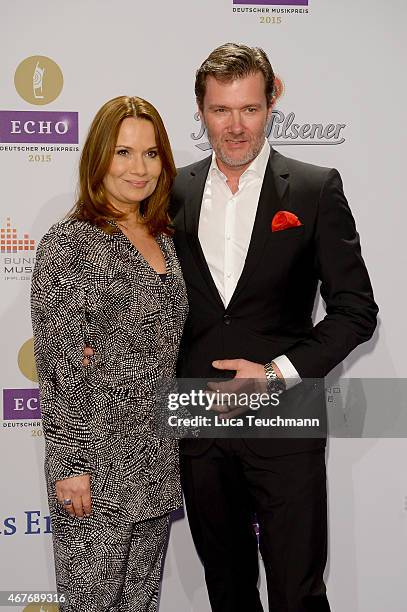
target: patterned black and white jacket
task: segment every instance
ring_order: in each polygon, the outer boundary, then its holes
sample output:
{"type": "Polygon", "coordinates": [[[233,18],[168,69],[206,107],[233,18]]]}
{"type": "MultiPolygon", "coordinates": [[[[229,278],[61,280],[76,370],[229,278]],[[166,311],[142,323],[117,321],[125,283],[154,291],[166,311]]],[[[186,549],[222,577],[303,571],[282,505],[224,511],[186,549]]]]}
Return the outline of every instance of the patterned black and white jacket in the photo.
{"type": "Polygon", "coordinates": [[[177,443],[173,440],[162,440],[154,433],[155,387],[158,380],[174,377],[179,345],[188,308],[185,286],[171,237],[160,235],[157,239],[166,260],[167,276],[164,282],[120,230],[111,235],[88,223],[67,219],[54,225],[40,242],[32,282],[31,302],[36,364],[39,378],[41,407],[46,447],[45,466],[49,495],[54,496],[54,481],[85,473],[91,473],[93,506],[100,504],[107,512],[119,512],[135,521],[163,514],[181,504],[177,443]],[[96,353],[87,367],[82,366],[84,345],[92,346],[96,353]]]}

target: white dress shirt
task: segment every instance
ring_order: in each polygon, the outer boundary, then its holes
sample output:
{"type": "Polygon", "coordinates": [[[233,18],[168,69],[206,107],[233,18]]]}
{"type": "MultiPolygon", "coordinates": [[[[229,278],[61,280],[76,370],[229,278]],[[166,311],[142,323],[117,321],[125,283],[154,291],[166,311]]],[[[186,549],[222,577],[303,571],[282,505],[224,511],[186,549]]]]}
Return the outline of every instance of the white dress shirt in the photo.
{"type": "MultiPolygon", "coordinates": [[[[233,194],[227,184],[227,178],[219,169],[214,152],[205,186],[199,222],[198,237],[211,274],[225,307],[230,301],[243,270],[250,242],[262,185],[270,154],[270,145],[266,139],[259,154],[240,177],[237,193],[233,194]]],[[[272,359],[280,370],[289,388],[301,381],[297,371],[289,359],[284,355],[272,359]]]]}

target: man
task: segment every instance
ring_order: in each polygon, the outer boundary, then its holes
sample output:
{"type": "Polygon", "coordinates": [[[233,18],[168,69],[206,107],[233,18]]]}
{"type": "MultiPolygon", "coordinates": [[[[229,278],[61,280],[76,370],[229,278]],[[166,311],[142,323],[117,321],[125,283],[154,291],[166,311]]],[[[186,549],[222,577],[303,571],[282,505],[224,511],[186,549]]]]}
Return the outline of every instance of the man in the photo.
{"type": "MultiPolygon", "coordinates": [[[[180,170],[173,190],[172,205],[177,250],[187,285],[190,311],[180,354],[179,374],[185,378],[215,377],[223,370],[231,371],[239,378],[267,379],[270,388],[282,386],[287,389],[307,378],[322,378],[359,344],[369,339],[375,329],[377,308],[361,253],[354,221],[343,193],[339,172],[289,159],[272,150],[265,138],[265,128],[271,116],[275,84],[273,70],[263,50],[229,43],[214,50],[197,71],[195,89],[199,109],[214,155],[180,170]],[[314,327],[311,317],[319,279],[327,315],[314,327]],[[281,217],[284,229],[276,232],[281,217]]],[[[327,547],[325,439],[300,439],[186,440],[182,443],[182,477],[189,522],[196,547],[202,561],[210,600],[213,612],[259,612],[257,539],[253,527],[253,512],[259,522],[259,543],[267,578],[269,610],[273,612],[329,612],[323,577],[327,547]]]]}

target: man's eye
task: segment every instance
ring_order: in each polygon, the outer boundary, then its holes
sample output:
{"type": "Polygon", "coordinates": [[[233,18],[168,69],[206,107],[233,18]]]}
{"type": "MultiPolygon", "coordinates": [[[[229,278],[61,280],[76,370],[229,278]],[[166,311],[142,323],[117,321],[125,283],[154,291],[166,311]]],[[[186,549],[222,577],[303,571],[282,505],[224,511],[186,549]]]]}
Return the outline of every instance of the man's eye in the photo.
{"type": "Polygon", "coordinates": [[[215,113],[224,113],[225,111],[225,109],[223,108],[217,108],[219,109],[215,109],[215,113]]]}
{"type": "Polygon", "coordinates": [[[256,112],[257,109],[254,107],[249,107],[246,109],[248,113],[252,113],[256,112]]]}

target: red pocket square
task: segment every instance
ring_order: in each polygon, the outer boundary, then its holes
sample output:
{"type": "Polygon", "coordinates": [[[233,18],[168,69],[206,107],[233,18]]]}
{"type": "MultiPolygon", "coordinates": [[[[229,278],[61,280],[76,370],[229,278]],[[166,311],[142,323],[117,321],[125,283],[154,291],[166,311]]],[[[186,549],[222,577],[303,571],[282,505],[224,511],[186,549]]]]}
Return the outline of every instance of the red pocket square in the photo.
{"type": "Polygon", "coordinates": [[[271,228],[272,232],[283,230],[288,228],[293,227],[301,226],[302,224],[296,215],[288,211],[278,211],[274,216],[271,224],[271,228]]]}

